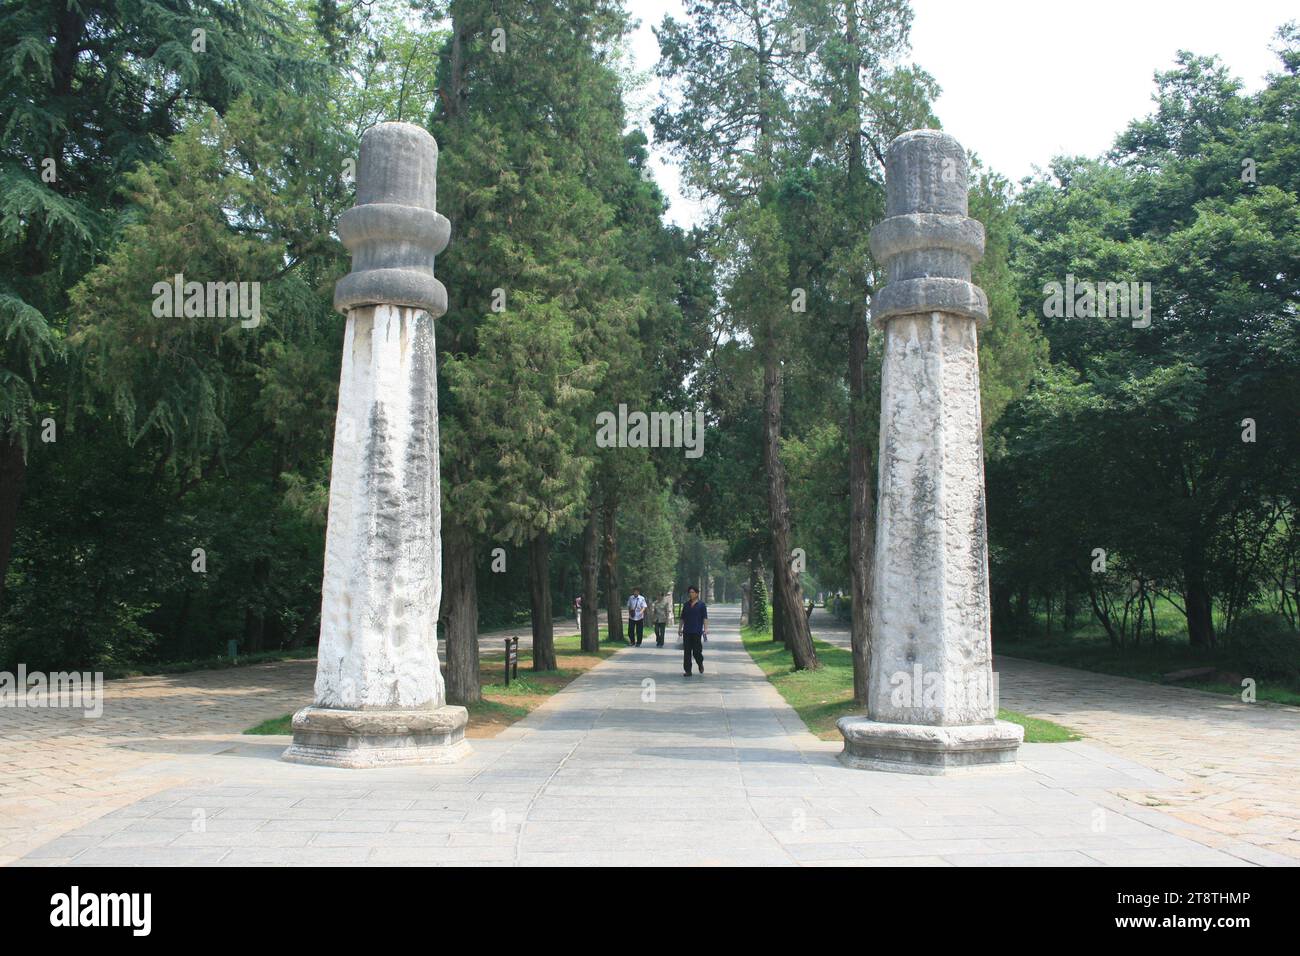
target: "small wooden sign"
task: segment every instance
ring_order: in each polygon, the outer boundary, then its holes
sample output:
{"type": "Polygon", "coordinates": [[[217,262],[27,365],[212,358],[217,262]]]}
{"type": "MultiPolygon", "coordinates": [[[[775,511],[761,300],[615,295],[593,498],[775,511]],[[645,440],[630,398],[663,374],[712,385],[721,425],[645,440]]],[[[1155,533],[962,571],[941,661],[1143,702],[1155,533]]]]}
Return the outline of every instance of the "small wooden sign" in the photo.
{"type": "Polygon", "coordinates": [[[505,684],[508,687],[512,676],[517,678],[518,664],[518,643],[519,637],[514,637],[505,639],[505,684]]]}

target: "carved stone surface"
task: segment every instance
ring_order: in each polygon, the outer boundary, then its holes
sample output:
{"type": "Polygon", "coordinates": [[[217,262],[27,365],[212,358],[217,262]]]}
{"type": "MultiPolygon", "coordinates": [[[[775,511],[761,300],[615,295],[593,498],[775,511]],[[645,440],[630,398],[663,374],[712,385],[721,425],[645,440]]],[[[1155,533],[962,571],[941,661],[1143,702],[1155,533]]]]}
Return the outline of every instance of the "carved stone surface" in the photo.
{"type": "Polygon", "coordinates": [[[424,129],[408,123],[381,123],[369,129],[362,138],[357,169],[357,205],[343,213],[338,224],[339,237],[352,256],[352,271],[336,284],[334,305],[341,312],[366,305],[391,304],[423,309],[436,317],[446,313],[447,291],[434,276],[434,257],[446,247],[451,230],[448,220],[436,212],[437,141],[424,129]]]}
{"type": "Polygon", "coordinates": [[[874,256],[888,267],[889,283],[872,299],[873,320],[884,330],[876,549],[867,717],[842,718],[838,726],[846,740],[842,760],[851,766],[929,773],[1012,762],[1023,735],[1019,726],[997,721],[991,647],[977,330],[988,318],[987,298],[971,281],[971,268],[983,253],[983,226],[967,217],[967,164],[964,149],[949,135],[924,129],[902,135],[891,144],[887,159],[887,214],[870,236],[874,256]]]}
{"type": "Polygon", "coordinates": [[[420,708],[444,703],[444,684],[438,667],[436,628],[441,582],[438,434],[433,318],[423,310],[386,305],[354,309],[348,316],[337,415],[325,557],[316,695],[318,706],[342,708],[420,708]]]}
{"type": "Polygon", "coordinates": [[[294,744],[283,757],[290,762],[356,768],[454,762],[469,752],[470,746],[463,736],[468,717],[465,707],[443,706],[428,710],[375,711],[367,710],[332,710],[313,706],[299,710],[293,718],[294,744]]]}
{"type": "Polygon", "coordinates": [[[336,285],[335,305],[347,313],[330,489],[315,703],[294,716],[294,744],[284,755],[288,761],[359,767],[453,760],[466,753],[464,708],[447,707],[437,652],[436,629],[441,593],[440,482],[434,318],[445,311],[446,292],[433,275],[434,256],[446,245],[450,225],[435,211],[437,144],[427,132],[410,124],[384,123],[364,135],[358,169],[358,205],[340,217],[340,236],[353,254],[353,271],[336,285]]]}
{"type": "Polygon", "coordinates": [[[989,766],[999,768],[1014,764],[1017,750],[1022,740],[1022,727],[1001,720],[989,724],[946,726],[883,723],[866,717],[845,717],[837,725],[845,738],[845,749],[841,755],[842,762],[856,768],[934,775],[989,766]]]}

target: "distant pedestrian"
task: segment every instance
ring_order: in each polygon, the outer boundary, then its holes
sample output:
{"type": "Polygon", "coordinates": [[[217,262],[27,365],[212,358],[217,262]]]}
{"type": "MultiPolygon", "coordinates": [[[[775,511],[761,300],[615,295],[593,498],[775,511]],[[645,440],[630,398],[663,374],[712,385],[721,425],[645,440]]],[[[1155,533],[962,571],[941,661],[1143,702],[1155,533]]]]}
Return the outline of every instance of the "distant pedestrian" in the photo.
{"type": "Polygon", "coordinates": [[[666,627],[672,624],[673,614],[673,606],[672,595],[670,591],[665,593],[653,603],[652,620],[654,627],[657,647],[664,647],[666,627]]]}
{"type": "Polygon", "coordinates": [[[631,596],[628,601],[629,622],[628,637],[628,644],[640,647],[643,637],[644,621],[647,608],[646,599],[640,594],[639,588],[633,587],[631,596]]]}
{"type": "Polygon", "coordinates": [[[688,589],[688,601],[682,606],[679,625],[679,633],[684,637],[684,676],[692,676],[692,656],[701,675],[704,673],[702,645],[707,638],[707,605],[699,599],[698,589],[693,586],[688,589]]]}
{"type": "Polygon", "coordinates": [[[582,595],[578,595],[574,600],[573,604],[573,608],[579,631],[581,631],[581,629],[582,595]]]}

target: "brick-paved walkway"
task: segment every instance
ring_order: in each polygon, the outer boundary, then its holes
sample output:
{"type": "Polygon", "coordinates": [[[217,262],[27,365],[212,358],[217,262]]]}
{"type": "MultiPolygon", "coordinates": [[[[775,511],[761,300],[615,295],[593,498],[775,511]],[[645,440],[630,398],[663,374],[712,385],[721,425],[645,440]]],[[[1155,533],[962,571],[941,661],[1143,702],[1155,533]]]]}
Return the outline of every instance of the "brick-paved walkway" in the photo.
{"type": "Polygon", "coordinates": [[[185,779],[166,775],[166,761],[178,754],[216,753],[228,746],[228,736],[310,702],[315,660],[259,664],[243,668],[105,681],[103,716],[86,720],[80,710],[45,708],[0,708],[0,865],[105,812],[185,779]],[[163,764],[162,775],[137,773],[148,764],[163,764]]]}
{"type": "MultiPolygon", "coordinates": [[[[217,755],[188,753],[125,771],[151,794],[33,849],[21,864],[191,864],[424,863],[549,864],[822,864],[1043,865],[1280,863],[1288,858],[1230,835],[1211,848],[1201,827],[1116,796],[1117,792],[1163,793],[1180,782],[1092,742],[1025,746],[1019,769],[965,777],[935,778],[849,770],[834,760],[839,745],[814,739],[742,649],[735,628],[736,610],[717,607],[705,678],[683,679],[675,648],[625,650],[593,670],[495,739],[475,741],[473,755],[453,766],[349,771],[281,763],[284,738],[226,738],[217,755]]],[[[192,695],[224,710],[247,703],[202,691],[192,695]]],[[[289,709],[267,689],[268,716],[289,709]]]]}
{"type": "MultiPolygon", "coordinates": [[[[1155,791],[1126,787],[1120,795],[1136,804],[1158,808],[1178,819],[1207,829],[1195,838],[1212,847],[1244,842],[1300,859],[1300,708],[1264,703],[1244,704],[1237,698],[1071,669],[1020,659],[997,657],[1002,705],[1009,709],[1058,722],[1086,735],[1088,739],[1180,782],[1176,789],[1155,791]]],[[[817,638],[848,647],[848,629],[818,610],[812,620],[817,638]]]]}

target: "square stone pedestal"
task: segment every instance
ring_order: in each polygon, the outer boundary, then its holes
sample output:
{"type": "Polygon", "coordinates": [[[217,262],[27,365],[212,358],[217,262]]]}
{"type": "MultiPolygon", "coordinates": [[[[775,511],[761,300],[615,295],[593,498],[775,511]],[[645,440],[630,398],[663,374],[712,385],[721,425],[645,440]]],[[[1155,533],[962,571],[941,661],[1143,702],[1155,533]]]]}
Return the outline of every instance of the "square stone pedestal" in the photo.
{"type": "Polygon", "coordinates": [[[344,710],[309,706],[298,711],[293,718],[294,742],[281,758],[290,762],[348,768],[360,768],[452,763],[467,755],[471,749],[463,734],[469,715],[464,707],[448,705],[426,710],[344,710]]]}
{"type": "Polygon", "coordinates": [[[842,763],[853,768],[932,775],[1014,767],[1018,748],[1023,741],[1023,727],[999,719],[986,724],[952,726],[897,724],[874,721],[864,716],[842,717],[836,724],[844,738],[844,748],[839,757],[842,763]]]}

